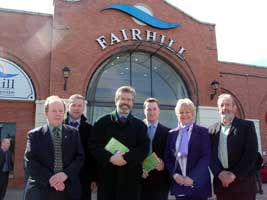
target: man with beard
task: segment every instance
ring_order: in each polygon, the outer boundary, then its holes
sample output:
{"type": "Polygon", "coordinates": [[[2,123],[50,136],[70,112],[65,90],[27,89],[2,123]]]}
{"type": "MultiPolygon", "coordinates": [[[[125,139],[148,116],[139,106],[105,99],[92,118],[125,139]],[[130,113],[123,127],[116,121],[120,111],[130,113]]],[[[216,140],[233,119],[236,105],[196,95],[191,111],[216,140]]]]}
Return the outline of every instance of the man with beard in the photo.
{"type": "Polygon", "coordinates": [[[221,121],[213,125],[208,129],[211,137],[212,151],[212,159],[210,167],[214,177],[213,186],[214,184],[214,190],[218,200],[231,200],[235,199],[250,200],[255,200],[256,196],[255,166],[255,161],[256,163],[258,149],[256,131],[253,122],[235,117],[236,106],[232,96],[228,94],[223,94],[218,97],[218,107],[221,121]]]}
{"type": "Polygon", "coordinates": [[[91,138],[91,152],[96,157],[99,168],[99,177],[97,197],[98,200],[139,200],[140,198],[142,175],[142,162],[147,156],[149,149],[149,139],[147,133],[147,127],[142,121],[134,117],[131,113],[134,101],[135,91],[132,87],[126,86],[122,86],[116,91],[115,98],[116,110],[102,117],[95,122],[91,138]],[[117,151],[114,155],[105,149],[106,144],[110,141],[111,138],[114,138],[127,147],[130,150],[126,153],[117,151]]]}
{"type": "Polygon", "coordinates": [[[97,168],[96,161],[89,151],[89,139],[91,132],[92,126],[87,122],[87,118],[83,115],[83,113],[85,106],[85,101],[84,97],[79,94],[75,94],[69,97],[67,117],[65,120],[65,124],[67,124],[73,127],[78,129],[80,138],[82,145],[85,157],[84,163],[81,169],[80,174],[80,180],[82,188],[82,196],[81,200],[91,200],[91,190],[96,190],[97,168]]]}

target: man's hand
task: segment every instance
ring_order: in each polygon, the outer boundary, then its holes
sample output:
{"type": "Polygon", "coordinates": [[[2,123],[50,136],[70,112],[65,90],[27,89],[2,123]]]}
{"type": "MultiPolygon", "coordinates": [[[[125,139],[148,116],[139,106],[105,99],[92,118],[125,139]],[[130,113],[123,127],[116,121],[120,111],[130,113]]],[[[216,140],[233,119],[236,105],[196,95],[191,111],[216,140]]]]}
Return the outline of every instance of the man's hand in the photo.
{"type": "Polygon", "coordinates": [[[173,175],[173,177],[177,184],[182,185],[184,185],[184,177],[181,175],[176,173],[176,174],[173,175]]]}
{"type": "Polygon", "coordinates": [[[110,157],[110,161],[113,165],[120,166],[126,165],[127,163],[124,159],[123,157],[124,153],[118,152],[116,153],[110,157]]]}
{"type": "Polygon", "coordinates": [[[54,186],[55,190],[58,191],[64,191],[65,187],[65,184],[60,182],[59,182],[55,185],[54,186]]]}
{"type": "Polygon", "coordinates": [[[97,191],[97,183],[96,182],[92,182],[90,186],[91,191],[97,191]]]}
{"type": "MultiPolygon", "coordinates": [[[[64,182],[68,177],[64,172],[60,172],[54,175],[49,179],[49,183],[51,187],[57,187],[55,186],[59,183],[63,183],[64,185],[64,182]]],[[[60,188],[62,187],[60,186],[59,186],[60,188]]]]}
{"type": "Polygon", "coordinates": [[[143,170],[142,178],[146,179],[149,175],[149,173],[147,171],[143,170]]]}
{"type": "Polygon", "coordinates": [[[156,167],[155,169],[159,171],[162,171],[164,168],[164,163],[159,157],[160,162],[159,163],[156,167]]]}
{"type": "Polygon", "coordinates": [[[232,183],[235,179],[236,177],[232,172],[224,170],[220,172],[218,176],[219,179],[221,180],[223,187],[228,187],[230,183],[232,183]]]}
{"type": "Polygon", "coordinates": [[[193,187],[193,179],[189,178],[191,177],[186,176],[185,178],[184,176],[184,186],[193,187]]]}

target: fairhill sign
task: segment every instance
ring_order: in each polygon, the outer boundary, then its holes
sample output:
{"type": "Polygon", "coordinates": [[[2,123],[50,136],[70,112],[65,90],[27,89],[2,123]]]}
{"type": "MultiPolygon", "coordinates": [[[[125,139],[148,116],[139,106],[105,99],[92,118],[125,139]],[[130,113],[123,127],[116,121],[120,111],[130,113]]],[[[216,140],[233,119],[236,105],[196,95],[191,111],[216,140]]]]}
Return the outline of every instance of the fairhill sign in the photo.
{"type": "Polygon", "coordinates": [[[140,29],[134,28],[133,29],[125,30],[127,29],[122,29],[120,30],[120,34],[116,34],[112,32],[111,31],[109,36],[106,36],[102,35],[97,38],[96,39],[97,44],[98,43],[102,50],[103,50],[109,47],[120,43],[123,42],[131,40],[134,41],[145,41],[150,42],[157,43],[167,49],[173,53],[175,53],[175,55],[181,59],[183,59],[183,54],[185,50],[183,47],[179,46],[179,48],[174,49],[173,44],[175,43],[174,39],[168,38],[165,35],[161,34],[156,33],[158,32],[146,30],[143,34],[140,29]]]}
{"type": "MultiPolygon", "coordinates": [[[[181,59],[184,59],[183,54],[185,50],[183,47],[181,47],[174,49],[173,45],[175,41],[171,38],[167,38],[166,35],[160,34],[154,31],[146,30],[143,34],[139,28],[133,28],[128,30],[124,29],[119,30],[116,34],[111,31],[109,36],[102,35],[96,38],[96,42],[98,43],[102,50],[103,50],[113,45],[119,44],[119,43],[131,40],[134,41],[144,41],[149,42],[156,43],[164,47],[173,53],[181,59]]],[[[113,4],[108,6],[103,9],[103,11],[113,9],[127,14],[134,18],[135,22],[140,25],[147,25],[161,30],[170,29],[176,28],[182,25],[178,23],[172,23],[164,21],[155,17],[151,9],[148,5],[140,3],[142,4],[137,4],[133,6],[126,4],[113,4]]]]}

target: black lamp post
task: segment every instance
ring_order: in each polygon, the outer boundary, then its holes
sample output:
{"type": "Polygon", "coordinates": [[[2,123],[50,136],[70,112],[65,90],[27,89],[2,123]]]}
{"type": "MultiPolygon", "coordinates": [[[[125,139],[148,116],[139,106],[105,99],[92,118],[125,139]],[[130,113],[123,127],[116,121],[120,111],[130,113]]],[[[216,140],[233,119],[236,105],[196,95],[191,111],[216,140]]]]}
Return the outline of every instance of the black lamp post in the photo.
{"type": "Polygon", "coordinates": [[[66,65],[63,69],[64,84],[64,91],[68,90],[67,89],[67,81],[69,77],[71,71],[66,65]]]}
{"type": "Polygon", "coordinates": [[[210,93],[210,98],[212,101],[217,93],[217,91],[219,87],[219,82],[217,80],[213,80],[215,81],[212,81],[211,86],[214,91],[211,95],[210,93]]]}

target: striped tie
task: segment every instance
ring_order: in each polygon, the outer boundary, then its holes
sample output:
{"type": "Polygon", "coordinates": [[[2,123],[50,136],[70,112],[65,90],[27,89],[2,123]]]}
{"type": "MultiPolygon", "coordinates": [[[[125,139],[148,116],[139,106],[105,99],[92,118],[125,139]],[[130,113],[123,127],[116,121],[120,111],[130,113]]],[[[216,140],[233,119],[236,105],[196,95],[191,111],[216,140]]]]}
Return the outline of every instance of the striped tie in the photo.
{"type": "Polygon", "coordinates": [[[54,173],[57,173],[63,171],[62,156],[62,148],[60,147],[62,147],[61,143],[62,145],[60,134],[60,129],[58,127],[54,127],[56,128],[53,128],[53,134],[54,150],[54,173]]]}

